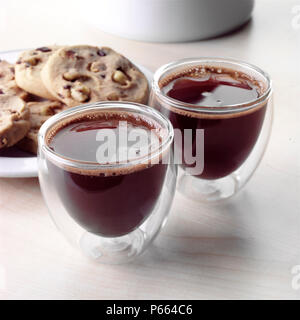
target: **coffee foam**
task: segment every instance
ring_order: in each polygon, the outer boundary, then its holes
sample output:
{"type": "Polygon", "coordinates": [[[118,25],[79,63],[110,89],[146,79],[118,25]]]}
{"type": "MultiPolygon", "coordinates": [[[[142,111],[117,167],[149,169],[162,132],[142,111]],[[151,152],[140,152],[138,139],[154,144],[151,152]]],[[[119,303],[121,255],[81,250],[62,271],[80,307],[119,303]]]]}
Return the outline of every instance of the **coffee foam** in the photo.
{"type": "MultiPolygon", "coordinates": [[[[122,112],[116,111],[93,111],[93,113],[89,112],[82,113],[78,115],[74,115],[66,118],[53,125],[48,131],[45,136],[45,142],[48,148],[52,140],[59,131],[69,125],[86,121],[113,120],[126,121],[134,125],[146,127],[150,132],[150,130],[156,134],[160,142],[161,142],[166,138],[162,126],[156,121],[143,115],[130,113],[123,111],[122,112]]],[[[136,164],[118,164],[114,164],[110,167],[105,167],[95,162],[93,165],[100,168],[92,169],[87,169],[74,166],[61,162],[54,156],[49,155],[48,160],[59,167],[67,171],[78,174],[92,176],[112,176],[125,175],[151,167],[162,160],[163,157],[168,156],[169,148],[168,149],[154,158],[141,160],[141,162],[136,164]]],[[[59,154],[58,157],[67,160],[69,159],[59,154]]],[[[81,162],[77,160],[70,160],[73,163],[81,162]]],[[[150,154],[148,158],[152,158],[150,154]]]]}
{"type": "MultiPolygon", "coordinates": [[[[199,78],[203,78],[213,74],[217,78],[225,77],[244,83],[251,83],[253,87],[257,90],[259,96],[254,103],[257,106],[250,108],[253,102],[249,101],[249,108],[245,107],[246,110],[238,112],[232,110],[228,113],[217,113],[221,109],[226,110],[226,106],[222,107],[218,106],[214,107],[200,107],[196,105],[185,103],[177,102],[195,109],[195,112],[172,106],[166,101],[161,100],[158,96],[156,96],[157,102],[163,107],[181,115],[193,118],[210,119],[219,119],[234,118],[246,115],[256,111],[262,107],[266,106],[267,102],[261,99],[262,95],[267,91],[267,84],[264,82],[259,80],[252,75],[239,71],[227,68],[210,65],[199,65],[188,68],[183,68],[166,76],[162,79],[159,80],[158,85],[161,90],[171,82],[182,77],[199,78]],[[197,108],[207,108],[210,112],[197,111],[197,108]],[[210,111],[216,110],[216,114],[210,111]]],[[[170,98],[164,94],[167,99],[172,99],[170,98]]],[[[238,105],[235,109],[239,109],[238,105]]],[[[245,101],[245,102],[247,106],[247,101],[245,101]]]]}

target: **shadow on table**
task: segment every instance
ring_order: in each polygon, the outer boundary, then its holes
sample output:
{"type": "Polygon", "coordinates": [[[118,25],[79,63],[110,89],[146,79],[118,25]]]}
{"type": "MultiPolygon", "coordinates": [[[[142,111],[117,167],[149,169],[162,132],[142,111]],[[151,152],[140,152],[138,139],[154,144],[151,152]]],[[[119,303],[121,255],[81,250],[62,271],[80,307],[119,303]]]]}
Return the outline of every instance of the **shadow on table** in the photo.
{"type": "Polygon", "coordinates": [[[18,157],[16,158],[23,157],[34,157],[36,156],[32,154],[21,150],[16,147],[12,147],[8,148],[5,148],[0,150],[0,157],[18,157]]]}
{"type": "Polygon", "coordinates": [[[191,214],[183,216],[181,214],[183,208],[174,208],[168,223],[166,227],[143,255],[138,259],[136,263],[141,264],[161,264],[162,266],[171,262],[176,262],[179,264],[195,264],[199,266],[208,264],[221,265],[231,257],[250,257],[253,250],[254,240],[252,236],[251,228],[245,226],[245,220],[254,208],[246,192],[242,192],[238,197],[216,205],[195,204],[199,209],[191,214]]]}

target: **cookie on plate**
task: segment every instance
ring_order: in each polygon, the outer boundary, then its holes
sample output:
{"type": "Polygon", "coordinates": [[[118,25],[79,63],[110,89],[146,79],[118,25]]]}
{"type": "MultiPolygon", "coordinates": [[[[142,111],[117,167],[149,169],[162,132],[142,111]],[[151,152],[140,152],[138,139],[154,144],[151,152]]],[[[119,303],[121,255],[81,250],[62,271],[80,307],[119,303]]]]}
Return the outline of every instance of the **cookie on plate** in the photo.
{"type": "Polygon", "coordinates": [[[25,99],[27,98],[28,94],[23,90],[18,87],[15,80],[15,71],[14,66],[6,61],[2,60],[0,60],[0,94],[14,94],[19,96],[20,98],[25,99]]]}
{"type": "Polygon", "coordinates": [[[43,81],[49,92],[59,100],[69,106],[75,106],[84,103],[99,101],[110,100],[129,101],[142,103],[146,103],[148,98],[148,81],[141,71],[126,58],[108,47],[101,47],[101,48],[85,45],[63,47],[55,52],[50,56],[41,73],[43,81]]]}
{"type": "Polygon", "coordinates": [[[41,47],[33,50],[29,50],[24,52],[20,55],[18,60],[15,66],[15,76],[17,85],[21,88],[28,92],[33,94],[50,100],[55,98],[47,89],[44,84],[41,78],[41,71],[48,59],[59,47],[57,46],[51,46],[47,47],[41,47]]]}
{"type": "Polygon", "coordinates": [[[65,105],[58,101],[52,101],[46,100],[48,101],[32,102],[27,103],[30,113],[30,129],[26,135],[17,145],[21,149],[28,152],[36,154],[38,146],[38,132],[43,123],[47,120],[52,116],[58,113],[67,108],[65,105]]]}
{"type": "Polygon", "coordinates": [[[22,139],[28,132],[30,128],[30,119],[29,121],[30,114],[27,106],[23,99],[16,95],[6,93],[0,95],[0,149],[6,147],[12,146],[22,139]]]}
{"type": "Polygon", "coordinates": [[[8,62],[4,60],[0,60],[0,85],[2,85],[14,80],[15,80],[15,73],[14,66],[8,62]]]}

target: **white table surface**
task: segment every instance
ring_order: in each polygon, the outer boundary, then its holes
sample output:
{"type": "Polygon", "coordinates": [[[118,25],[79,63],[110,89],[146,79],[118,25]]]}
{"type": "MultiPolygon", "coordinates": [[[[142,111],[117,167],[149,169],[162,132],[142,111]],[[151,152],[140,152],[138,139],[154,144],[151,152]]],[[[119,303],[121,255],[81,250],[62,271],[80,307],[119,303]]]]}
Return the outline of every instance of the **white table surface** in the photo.
{"type": "Polygon", "coordinates": [[[252,21],[238,32],[216,39],[186,43],[161,44],[132,41],[106,34],[80,20],[80,10],[75,2],[67,1],[36,1],[0,1],[0,51],[54,44],[90,44],[110,46],[153,71],[161,65],[175,59],[196,56],[214,56],[231,57],[248,61],[268,71],[274,82],[275,100],[275,118],[271,140],[263,160],[256,173],[243,191],[225,204],[213,206],[190,201],[177,193],[171,212],[169,222],[149,250],[132,264],[119,266],[100,265],[89,261],[67,244],[51,222],[41,195],[37,179],[0,179],[0,282],[0,299],[213,299],[279,299],[300,299],[300,291],[292,288],[292,267],[300,264],[300,60],[300,29],[293,25],[292,8],[300,3],[292,0],[257,0],[252,21]]]}

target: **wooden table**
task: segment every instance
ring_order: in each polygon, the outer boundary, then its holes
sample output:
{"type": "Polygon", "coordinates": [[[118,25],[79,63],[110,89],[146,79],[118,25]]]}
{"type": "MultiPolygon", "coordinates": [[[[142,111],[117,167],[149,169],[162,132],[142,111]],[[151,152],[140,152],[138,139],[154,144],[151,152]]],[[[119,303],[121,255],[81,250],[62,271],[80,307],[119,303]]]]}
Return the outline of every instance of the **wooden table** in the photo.
{"type": "Polygon", "coordinates": [[[188,200],[177,192],[168,223],[149,250],[132,264],[117,266],[100,265],[89,261],[67,244],[51,222],[41,195],[38,179],[0,179],[0,281],[0,299],[168,299],[206,299],[247,298],[251,299],[282,298],[300,299],[300,291],[292,287],[292,267],[300,264],[300,124],[300,74],[300,31],[294,23],[292,9],[296,3],[292,0],[287,1],[261,0],[256,3],[253,20],[238,32],[216,39],[198,42],[163,44],[135,42],[106,34],[81,21],[79,15],[80,9],[69,10],[70,1],[52,1],[49,7],[39,1],[13,1],[1,4],[0,19],[0,51],[39,46],[55,43],[64,44],[84,43],[110,46],[153,71],[161,65],[175,59],[197,56],[218,56],[231,57],[248,61],[257,65],[269,72],[274,81],[275,99],[275,120],[271,140],[263,160],[256,173],[244,190],[234,198],[222,205],[206,205],[188,200]]]}

